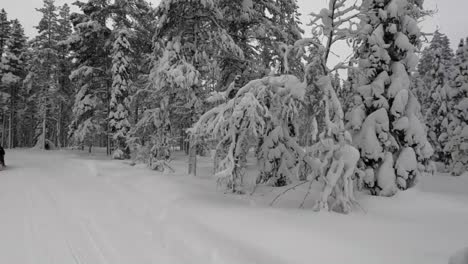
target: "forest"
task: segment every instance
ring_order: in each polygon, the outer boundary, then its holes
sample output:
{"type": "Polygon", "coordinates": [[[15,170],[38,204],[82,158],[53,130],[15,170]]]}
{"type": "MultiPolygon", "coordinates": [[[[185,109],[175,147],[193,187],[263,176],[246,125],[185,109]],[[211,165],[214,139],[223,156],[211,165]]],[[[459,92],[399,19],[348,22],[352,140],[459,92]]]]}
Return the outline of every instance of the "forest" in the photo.
{"type": "Polygon", "coordinates": [[[212,156],[213,172],[218,184],[233,193],[245,194],[244,182],[249,154],[255,158],[257,166],[256,185],[279,186],[323,180],[323,191],[314,209],[350,212],[355,205],[355,189],[379,196],[393,196],[416,185],[420,177],[440,171],[457,176],[464,174],[468,165],[468,40],[461,40],[457,51],[452,51],[448,37],[442,31],[422,32],[420,22],[435,11],[423,8],[423,0],[331,0],[318,11],[310,10],[311,32],[305,32],[299,18],[298,5],[295,0],[197,0],[189,1],[163,0],[155,6],[144,0],[92,0],[72,3],[79,11],[73,13],[67,4],[58,7],[53,0],[44,0],[36,36],[28,40],[19,21],[10,19],[3,8],[0,14],[0,97],[1,143],[6,149],[19,148],[57,149],[74,148],[92,152],[95,147],[105,147],[112,158],[147,164],[153,170],[170,171],[173,152],[184,152],[189,174],[197,175],[197,157],[212,156]],[[329,59],[337,42],[346,42],[352,54],[331,68],[329,59]],[[329,199],[335,201],[329,209],[329,199]]]}

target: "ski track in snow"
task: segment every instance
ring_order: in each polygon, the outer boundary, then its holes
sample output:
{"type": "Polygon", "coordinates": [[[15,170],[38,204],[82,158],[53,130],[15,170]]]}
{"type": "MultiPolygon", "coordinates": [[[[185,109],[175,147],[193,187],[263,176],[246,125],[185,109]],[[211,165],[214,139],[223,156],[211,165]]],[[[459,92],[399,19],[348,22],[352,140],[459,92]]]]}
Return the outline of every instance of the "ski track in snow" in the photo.
{"type": "Polygon", "coordinates": [[[169,260],[159,245],[155,243],[145,230],[149,225],[148,220],[132,210],[130,206],[137,208],[140,204],[128,204],[134,201],[131,196],[126,196],[94,174],[86,167],[83,161],[70,159],[70,157],[61,158],[56,154],[20,152],[12,154],[9,160],[11,167],[0,174],[0,231],[2,235],[0,242],[0,263],[33,263],[56,264],[77,263],[81,264],[152,263],[174,263],[169,260]]]}
{"type": "MultiPolygon", "coordinates": [[[[86,159],[67,152],[45,152],[29,150],[14,150],[7,154],[8,169],[0,172],[0,263],[51,264],[89,264],[214,263],[218,264],[259,263],[279,264],[308,263],[313,259],[323,263],[380,263],[384,264],[447,263],[450,255],[459,249],[468,246],[466,227],[468,220],[468,193],[463,193],[460,183],[468,184],[468,178],[451,184],[452,179],[434,178],[434,183],[445,183],[442,193],[430,182],[423,182],[421,189],[400,194],[393,199],[361,197],[361,203],[368,213],[354,213],[347,216],[294,209],[284,204],[294,204],[302,198],[286,196],[275,209],[265,206],[278,191],[265,190],[253,197],[224,195],[215,189],[212,180],[197,179],[181,175],[160,175],[142,168],[135,168],[116,161],[86,159]],[[448,193],[454,183],[459,186],[455,194],[448,193]]],[[[178,162],[178,171],[185,171],[178,162]]]]}

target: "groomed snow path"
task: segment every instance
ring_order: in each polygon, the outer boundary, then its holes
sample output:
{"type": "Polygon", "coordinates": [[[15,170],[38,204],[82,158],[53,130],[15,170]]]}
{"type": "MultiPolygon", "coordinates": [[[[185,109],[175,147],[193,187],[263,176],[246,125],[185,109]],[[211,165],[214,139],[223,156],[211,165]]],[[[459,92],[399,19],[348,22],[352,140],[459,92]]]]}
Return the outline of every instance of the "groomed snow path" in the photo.
{"type": "Polygon", "coordinates": [[[286,197],[274,209],[266,205],[281,190],[265,191],[253,196],[231,196],[215,190],[213,179],[196,179],[183,175],[185,168],[182,161],[174,163],[178,172],[174,175],[159,175],[144,168],[135,168],[120,162],[86,158],[66,152],[45,152],[30,150],[7,151],[6,158],[8,169],[0,172],[0,263],[25,264],[146,264],[154,263],[167,264],[189,263],[194,264],[224,263],[241,264],[257,263],[274,264],[278,263],[376,264],[447,263],[451,254],[468,245],[468,179],[454,179],[442,176],[424,181],[418,189],[403,193],[391,199],[362,196],[359,201],[366,212],[358,210],[350,215],[315,213],[310,210],[316,196],[312,195],[305,209],[297,209],[298,201],[304,196],[286,197]]]}

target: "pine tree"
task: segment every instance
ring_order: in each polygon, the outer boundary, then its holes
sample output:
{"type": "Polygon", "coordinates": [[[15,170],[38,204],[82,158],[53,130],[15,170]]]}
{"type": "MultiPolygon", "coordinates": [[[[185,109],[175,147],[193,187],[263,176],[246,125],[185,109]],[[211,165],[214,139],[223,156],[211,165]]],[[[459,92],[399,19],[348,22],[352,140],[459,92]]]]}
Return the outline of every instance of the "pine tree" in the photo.
{"type": "Polygon", "coordinates": [[[438,161],[446,162],[446,156],[443,149],[446,142],[441,140],[441,136],[444,131],[442,125],[447,115],[447,99],[443,91],[448,81],[449,75],[449,71],[453,58],[453,52],[450,47],[450,42],[448,37],[438,31],[436,31],[429,47],[425,49],[418,67],[419,72],[419,76],[422,80],[414,91],[421,103],[422,109],[425,114],[425,120],[428,127],[428,134],[430,142],[435,150],[434,159],[438,161]]]}
{"type": "MultiPolygon", "coordinates": [[[[73,13],[72,18],[75,32],[66,42],[75,55],[76,68],[72,73],[73,79],[79,82],[80,87],[75,97],[74,112],[74,119],[70,128],[70,135],[74,135],[77,141],[82,143],[85,139],[89,142],[93,141],[96,136],[102,135],[107,137],[108,154],[112,153],[113,143],[109,136],[113,135],[119,137],[116,147],[129,151],[124,142],[123,137],[128,131],[130,124],[130,102],[136,87],[142,88],[147,80],[150,63],[149,55],[152,51],[152,44],[151,39],[155,30],[155,15],[150,5],[145,0],[115,1],[111,2],[104,0],[91,0],[86,3],[80,2],[74,3],[81,9],[83,14],[73,13]],[[123,42],[134,48],[134,52],[129,53],[128,47],[121,46],[123,42]],[[122,33],[126,27],[129,34],[122,33]],[[119,81],[117,74],[123,74],[119,81]],[[126,63],[125,71],[121,66],[126,63]],[[124,57],[118,55],[126,53],[124,57]],[[120,64],[119,68],[115,65],[120,64]]],[[[135,123],[138,122],[140,97],[136,95],[135,106],[135,123]]]]}
{"type": "MultiPolygon", "coordinates": [[[[154,47],[155,59],[150,75],[153,86],[153,92],[159,97],[159,101],[168,103],[154,106],[152,109],[158,108],[171,114],[170,127],[185,130],[191,126],[196,121],[203,111],[203,101],[209,91],[215,87],[218,73],[217,58],[232,54],[233,56],[242,58],[242,52],[220,23],[221,14],[216,2],[208,1],[185,1],[165,0],[160,3],[156,10],[156,15],[160,18],[154,40],[154,47]],[[183,16],[179,14],[184,9],[183,16]],[[168,109],[160,108],[164,106],[168,109]]],[[[164,144],[158,148],[168,148],[169,135],[173,132],[169,130],[160,135],[165,135],[163,140],[157,140],[164,144]]],[[[195,155],[194,154],[195,142],[191,142],[190,146],[191,160],[189,167],[193,167],[195,155]]]]}
{"type": "Polygon", "coordinates": [[[362,73],[356,93],[360,98],[360,102],[354,109],[349,126],[354,130],[355,143],[361,154],[361,168],[365,173],[364,181],[365,185],[373,194],[383,196],[393,196],[399,188],[403,190],[413,187],[417,181],[418,177],[433,153],[433,149],[427,139],[421,108],[416,97],[411,90],[410,76],[417,66],[418,59],[416,52],[420,44],[421,33],[416,21],[425,14],[422,8],[423,1],[417,0],[393,1],[364,0],[362,8],[363,12],[360,28],[360,47],[356,54],[360,60],[359,65],[362,73]]]}
{"type": "MultiPolygon", "coordinates": [[[[2,58],[6,47],[6,43],[9,37],[10,31],[10,23],[8,19],[6,11],[3,8],[0,12],[0,58],[2,58]]],[[[7,139],[6,135],[7,125],[7,109],[4,107],[1,108],[2,112],[1,116],[2,118],[2,129],[1,127],[2,134],[1,138],[0,145],[5,145],[7,139]]],[[[0,86],[0,103],[3,106],[7,105],[7,102],[5,102],[9,94],[3,92],[4,88],[0,86]]],[[[0,70],[0,80],[3,78],[3,74],[0,70]]]]}
{"type": "Polygon", "coordinates": [[[418,66],[418,72],[420,76],[425,76],[428,74],[432,74],[434,66],[433,64],[435,61],[439,61],[445,65],[453,59],[454,53],[451,47],[450,41],[448,37],[444,34],[439,31],[441,30],[436,30],[434,33],[429,46],[424,49],[418,66]],[[440,59],[435,58],[440,56],[440,59]]]}
{"type": "Polygon", "coordinates": [[[112,35],[112,31],[107,26],[107,22],[111,15],[110,6],[107,1],[97,0],[91,0],[86,3],[80,2],[74,3],[82,10],[83,14],[73,13],[71,16],[74,32],[65,43],[69,46],[74,55],[74,60],[75,66],[70,75],[70,79],[78,84],[78,89],[75,94],[75,98],[73,108],[73,119],[69,131],[69,136],[73,138],[77,144],[83,145],[87,144],[90,150],[97,136],[104,136],[106,139],[106,146],[110,155],[110,147],[108,135],[109,129],[108,123],[110,94],[112,83],[112,77],[111,68],[112,62],[110,54],[111,49],[109,40],[112,35]]]}
{"type": "Polygon", "coordinates": [[[1,83],[7,88],[9,101],[8,133],[7,148],[14,148],[17,140],[16,134],[18,121],[17,111],[18,113],[18,101],[19,89],[22,87],[21,82],[24,78],[24,68],[23,53],[26,47],[26,38],[22,27],[18,20],[13,20],[11,23],[11,27],[9,39],[6,42],[5,53],[1,59],[0,67],[2,74],[1,83]]]}
{"type": "Polygon", "coordinates": [[[124,27],[117,28],[117,34],[116,39],[113,44],[112,55],[112,73],[113,79],[111,95],[109,118],[114,140],[117,142],[117,148],[113,154],[114,158],[125,159],[130,158],[130,150],[127,144],[127,135],[130,129],[129,116],[129,111],[130,103],[129,92],[130,78],[129,59],[128,54],[132,52],[128,38],[129,33],[128,29],[124,27]]]}
{"type": "Polygon", "coordinates": [[[8,40],[10,32],[10,22],[8,19],[8,17],[6,11],[3,9],[1,9],[0,14],[0,56],[4,54],[4,52],[7,40],[8,40]]]}
{"type": "Polygon", "coordinates": [[[57,72],[58,84],[57,99],[54,105],[54,112],[57,116],[56,117],[57,121],[55,131],[55,143],[59,148],[67,143],[67,139],[65,131],[65,127],[71,122],[70,117],[71,113],[73,90],[73,86],[69,78],[72,68],[72,58],[73,58],[64,42],[71,36],[72,30],[70,8],[66,3],[63,6],[59,7],[58,28],[57,27],[58,43],[57,51],[58,59],[58,74],[57,72]]]}
{"type": "Polygon", "coordinates": [[[468,169],[468,43],[468,38],[465,42],[461,41],[458,49],[453,67],[451,71],[451,79],[449,87],[446,86],[445,92],[447,97],[447,121],[442,125],[446,125],[446,134],[440,136],[447,140],[444,151],[450,156],[450,163],[453,175],[460,175],[468,169]]]}
{"type": "MultiPolygon", "coordinates": [[[[260,30],[264,30],[264,35],[259,34],[256,36],[260,44],[261,56],[265,69],[268,69],[280,66],[279,73],[284,73],[283,56],[282,57],[283,52],[281,48],[285,45],[293,45],[297,40],[301,39],[304,32],[301,27],[300,16],[298,10],[299,8],[296,0],[268,0],[264,1],[255,1],[254,7],[262,11],[263,20],[259,27],[260,30]],[[270,14],[271,18],[267,15],[270,14]]],[[[290,63],[289,67],[290,71],[293,67],[290,63]]]]}
{"type": "Polygon", "coordinates": [[[43,7],[36,10],[43,15],[37,27],[38,35],[33,41],[32,45],[36,52],[34,62],[38,64],[34,67],[35,71],[29,73],[28,81],[34,83],[40,115],[36,117],[41,121],[40,127],[38,127],[36,136],[37,140],[36,147],[43,149],[50,147],[51,142],[50,140],[53,134],[53,127],[50,125],[53,123],[52,114],[52,109],[58,89],[58,58],[57,45],[59,40],[58,31],[58,15],[54,0],[44,0],[43,7]]]}

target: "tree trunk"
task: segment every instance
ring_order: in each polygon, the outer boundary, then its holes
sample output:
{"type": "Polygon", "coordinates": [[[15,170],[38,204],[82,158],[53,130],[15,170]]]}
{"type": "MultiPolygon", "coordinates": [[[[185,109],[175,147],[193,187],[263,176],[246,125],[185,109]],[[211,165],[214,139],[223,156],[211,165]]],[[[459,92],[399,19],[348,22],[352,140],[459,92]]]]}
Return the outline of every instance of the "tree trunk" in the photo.
{"type": "Polygon", "coordinates": [[[44,112],[42,126],[42,148],[45,149],[46,149],[46,130],[47,126],[46,128],[47,118],[47,109],[44,109],[44,112]]]}
{"type": "Polygon", "coordinates": [[[2,146],[5,146],[6,140],[6,135],[7,125],[6,120],[7,118],[6,111],[3,111],[3,127],[1,143],[2,146]]]}
{"type": "Polygon", "coordinates": [[[112,155],[112,151],[111,146],[112,142],[111,135],[111,130],[110,125],[109,114],[111,110],[110,102],[111,90],[110,90],[112,85],[107,81],[107,104],[107,113],[106,126],[107,150],[107,154],[108,156],[112,155]]]}
{"type": "Polygon", "coordinates": [[[8,127],[9,125],[8,132],[9,130],[8,137],[8,148],[11,149],[12,147],[13,136],[12,133],[13,132],[12,129],[13,110],[14,109],[10,109],[9,123],[8,127]]]}
{"type": "MultiPolygon", "coordinates": [[[[180,133],[179,146],[179,150],[181,151],[185,151],[185,134],[183,129],[181,129],[180,133]]],[[[187,151],[186,153],[188,154],[187,151]]]]}
{"type": "Polygon", "coordinates": [[[63,106],[61,102],[59,106],[59,111],[57,123],[56,133],[57,141],[56,145],[59,150],[62,146],[61,140],[62,134],[62,126],[61,128],[62,122],[61,123],[62,117],[63,106]]]}
{"type": "Polygon", "coordinates": [[[188,174],[191,175],[196,176],[197,170],[197,162],[196,149],[196,145],[193,139],[192,139],[190,143],[189,152],[189,159],[188,174]]]}
{"type": "Polygon", "coordinates": [[[8,148],[13,148],[13,120],[15,111],[14,110],[15,106],[14,108],[15,90],[14,85],[11,85],[10,90],[10,109],[9,124],[8,144],[8,148]]]}

